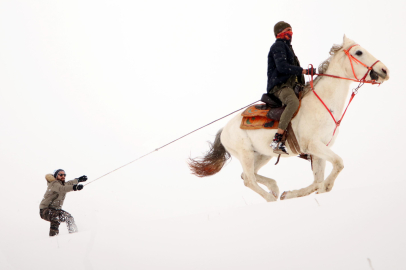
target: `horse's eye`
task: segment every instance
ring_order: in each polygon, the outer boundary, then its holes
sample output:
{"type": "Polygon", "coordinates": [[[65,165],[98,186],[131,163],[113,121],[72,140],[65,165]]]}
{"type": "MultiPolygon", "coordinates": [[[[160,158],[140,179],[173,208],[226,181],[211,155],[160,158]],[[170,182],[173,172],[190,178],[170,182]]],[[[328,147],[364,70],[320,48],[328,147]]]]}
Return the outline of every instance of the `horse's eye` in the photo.
{"type": "Polygon", "coordinates": [[[355,54],[359,56],[361,56],[363,54],[361,50],[360,52],[359,49],[355,54]]]}

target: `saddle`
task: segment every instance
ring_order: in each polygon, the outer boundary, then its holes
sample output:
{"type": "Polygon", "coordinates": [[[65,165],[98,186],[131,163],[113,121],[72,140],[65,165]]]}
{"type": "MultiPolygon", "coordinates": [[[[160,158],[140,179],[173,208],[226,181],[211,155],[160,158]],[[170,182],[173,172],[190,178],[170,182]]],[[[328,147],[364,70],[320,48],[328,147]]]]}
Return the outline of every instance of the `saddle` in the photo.
{"type": "MultiPolygon", "coordinates": [[[[243,117],[241,123],[240,128],[249,130],[258,129],[278,129],[279,123],[280,118],[285,108],[280,100],[273,95],[263,94],[261,101],[264,103],[248,107],[242,114],[243,117]]],[[[291,149],[294,154],[301,154],[301,151],[290,122],[284,136],[283,140],[287,140],[289,145],[291,149]]],[[[295,93],[299,100],[299,106],[297,110],[293,115],[292,119],[296,116],[300,109],[301,105],[302,93],[302,89],[295,87],[295,93]]]]}
{"type": "MultiPolygon", "coordinates": [[[[240,127],[242,129],[277,129],[279,122],[281,116],[286,107],[281,105],[283,104],[279,101],[280,105],[273,99],[267,94],[263,94],[261,101],[265,102],[265,103],[254,105],[247,108],[242,114],[243,118],[240,127]]],[[[292,119],[296,116],[300,109],[301,105],[301,98],[299,101],[299,106],[297,110],[293,115],[292,119]]]]}
{"type": "MultiPolygon", "coordinates": [[[[242,114],[243,118],[240,127],[242,129],[259,129],[263,128],[268,129],[277,129],[279,122],[281,116],[286,107],[282,103],[278,98],[273,95],[269,95],[266,93],[262,95],[261,101],[265,103],[254,105],[246,109],[242,114]]],[[[303,94],[304,87],[298,84],[294,87],[294,91],[299,100],[299,107],[293,116],[292,119],[296,116],[299,110],[301,105],[301,101],[303,94]]]]}

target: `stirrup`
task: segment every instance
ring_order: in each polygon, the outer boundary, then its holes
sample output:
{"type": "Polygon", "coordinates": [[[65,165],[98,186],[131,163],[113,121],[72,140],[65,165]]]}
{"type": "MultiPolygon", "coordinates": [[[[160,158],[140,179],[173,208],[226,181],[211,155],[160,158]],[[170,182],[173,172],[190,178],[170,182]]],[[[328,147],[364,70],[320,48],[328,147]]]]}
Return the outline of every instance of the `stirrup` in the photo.
{"type": "Polygon", "coordinates": [[[282,143],[282,139],[283,135],[278,133],[276,133],[274,138],[270,146],[272,147],[274,153],[284,155],[289,155],[283,142],[282,143]]]}
{"type": "Polygon", "coordinates": [[[271,147],[273,148],[273,152],[277,154],[285,155],[289,155],[289,153],[288,153],[284,144],[280,142],[279,144],[278,142],[278,146],[274,148],[275,147],[271,147]]]}

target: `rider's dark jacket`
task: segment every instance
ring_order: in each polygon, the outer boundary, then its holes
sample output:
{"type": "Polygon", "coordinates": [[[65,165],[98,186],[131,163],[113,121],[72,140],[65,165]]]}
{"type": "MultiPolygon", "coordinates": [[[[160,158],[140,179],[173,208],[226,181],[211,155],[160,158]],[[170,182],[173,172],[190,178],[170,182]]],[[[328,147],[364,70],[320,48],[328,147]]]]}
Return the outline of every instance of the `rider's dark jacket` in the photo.
{"type": "MultiPolygon", "coordinates": [[[[271,94],[273,93],[289,80],[289,82],[297,82],[301,84],[305,83],[304,77],[302,74],[303,69],[301,67],[298,59],[295,54],[291,45],[291,41],[282,39],[277,39],[270,49],[268,56],[268,67],[267,74],[268,78],[267,87],[267,92],[271,94]],[[291,80],[288,79],[294,76],[291,80]]],[[[289,87],[293,87],[293,85],[289,87]]]]}

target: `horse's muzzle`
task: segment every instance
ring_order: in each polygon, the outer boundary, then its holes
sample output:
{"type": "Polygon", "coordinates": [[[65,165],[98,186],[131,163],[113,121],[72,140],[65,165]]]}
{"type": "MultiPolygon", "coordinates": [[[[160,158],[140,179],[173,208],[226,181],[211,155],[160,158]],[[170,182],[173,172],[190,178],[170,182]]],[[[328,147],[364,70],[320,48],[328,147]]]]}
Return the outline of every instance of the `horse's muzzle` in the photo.
{"type": "Polygon", "coordinates": [[[374,70],[371,70],[370,72],[370,76],[372,80],[378,80],[380,76],[380,78],[384,79],[382,80],[386,80],[389,79],[388,73],[385,66],[384,68],[380,68],[382,69],[378,71],[378,72],[374,70]]]}
{"type": "MultiPolygon", "coordinates": [[[[370,71],[370,76],[372,80],[378,80],[379,78],[379,74],[373,70],[370,71]]],[[[383,77],[383,80],[386,76],[386,73],[385,75],[384,73],[385,77],[383,77]]]]}

